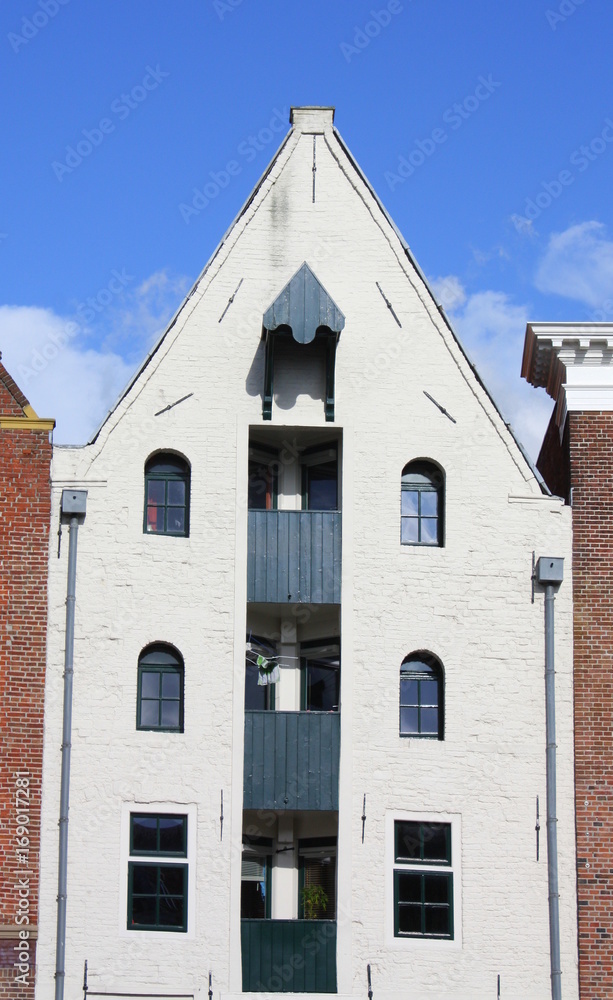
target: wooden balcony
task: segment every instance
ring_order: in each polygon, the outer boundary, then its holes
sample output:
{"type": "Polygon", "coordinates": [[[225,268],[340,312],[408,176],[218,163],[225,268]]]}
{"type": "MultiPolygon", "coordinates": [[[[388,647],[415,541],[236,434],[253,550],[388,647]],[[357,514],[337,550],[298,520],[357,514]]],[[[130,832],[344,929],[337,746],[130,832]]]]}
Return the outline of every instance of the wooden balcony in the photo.
{"type": "Polygon", "coordinates": [[[249,602],[339,604],[341,599],[341,513],[337,511],[267,511],[253,510],[248,512],[248,571],[247,598],[249,602]]]}
{"type": "Polygon", "coordinates": [[[282,993],[337,993],[336,961],[336,921],[326,920],[245,920],[241,920],[241,941],[243,992],[282,993]]]}
{"type": "Polygon", "coordinates": [[[245,711],[244,769],[244,809],[304,810],[338,811],[339,758],[340,754],[340,717],[338,712],[301,712],[245,711]]]}

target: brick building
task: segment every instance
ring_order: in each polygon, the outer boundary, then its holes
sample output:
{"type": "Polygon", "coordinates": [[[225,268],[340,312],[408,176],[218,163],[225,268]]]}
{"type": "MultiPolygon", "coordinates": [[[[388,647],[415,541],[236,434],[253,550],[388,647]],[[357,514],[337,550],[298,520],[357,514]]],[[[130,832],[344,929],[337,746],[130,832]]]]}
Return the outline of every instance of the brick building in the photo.
{"type": "MultiPolygon", "coordinates": [[[[570,511],[541,484],[472,367],[410,252],[335,129],[331,108],[296,108],[290,130],[266,172],[165,332],[90,444],[54,452],[52,503],[56,519],[63,489],[87,492],[87,514],[79,534],[66,944],[66,996],[79,995],[86,960],[89,990],[100,995],[212,997],[223,1000],[295,991],[310,1000],[333,992],[348,1000],[367,997],[369,976],[376,1000],[490,1000],[498,994],[518,1000],[545,1000],[550,994],[547,856],[536,813],[546,794],[543,600],[531,600],[532,553],[570,559],[570,511]]],[[[53,996],[62,674],[67,552],[50,562],[38,1000],[53,996]]],[[[560,921],[565,1000],[577,998],[570,586],[562,584],[556,604],[560,921]]]]}
{"type": "Polygon", "coordinates": [[[39,419],[17,385],[0,362],[0,686],[2,767],[0,773],[0,957],[0,997],[9,1000],[33,998],[38,914],[41,793],[47,614],[47,572],[49,555],[51,436],[54,420],[39,419]]]}
{"type": "Polygon", "coordinates": [[[613,325],[585,322],[581,323],[532,323],[527,326],[522,374],[532,385],[545,387],[556,403],[537,463],[550,489],[572,507],[573,551],[574,661],[574,728],[576,785],[577,875],[580,997],[584,1000],[605,1000],[613,995],[613,325]]]}

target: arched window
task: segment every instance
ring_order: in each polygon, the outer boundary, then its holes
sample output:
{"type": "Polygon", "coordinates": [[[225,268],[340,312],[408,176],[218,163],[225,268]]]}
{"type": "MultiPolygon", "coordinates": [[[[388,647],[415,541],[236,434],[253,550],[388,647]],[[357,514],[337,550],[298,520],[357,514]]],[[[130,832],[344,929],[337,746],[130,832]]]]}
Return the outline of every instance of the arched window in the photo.
{"type": "Polygon", "coordinates": [[[184,536],[189,535],[189,513],[190,469],[188,463],[177,455],[170,453],[158,453],[148,460],[145,467],[145,498],[144,531],[148,533],[166,534],[184,536]]]}
{"type": "Polygon", "coordinates": [[[147,646],[141,653],[138,664],[137,713],[137,729],[183,732],[184,672],[183,660],[178,651],[169,645],[158,643],[147,646]]]}
{"type": "Polygon", "coordinates": [[[421,651],[408,655],[401,665],[399,710],[400,720],[399,732],[401,736],[432,738],[442,740],[444,736],[444,705],[443,668],[439,661],[429,653],[421,651]]]}
{"type": "Polygon", "coordinates": [[[444,488],[444,475],[441,469],[433,463],[419,460],[409,463],[403,469],[401,483],[401,544],[420,545],[443,546],[444,488]]]}

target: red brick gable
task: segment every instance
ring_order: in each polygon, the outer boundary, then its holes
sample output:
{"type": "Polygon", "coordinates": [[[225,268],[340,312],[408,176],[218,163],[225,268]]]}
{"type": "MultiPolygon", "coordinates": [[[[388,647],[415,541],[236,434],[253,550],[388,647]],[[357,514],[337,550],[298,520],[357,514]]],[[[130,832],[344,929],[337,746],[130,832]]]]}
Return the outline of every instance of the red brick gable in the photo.
{"type": "Polygon", "coordinates": [[[28,405],[28,400],[0,361],[0,415],[7,416],[23,416],[24,407],[28,405]]]}

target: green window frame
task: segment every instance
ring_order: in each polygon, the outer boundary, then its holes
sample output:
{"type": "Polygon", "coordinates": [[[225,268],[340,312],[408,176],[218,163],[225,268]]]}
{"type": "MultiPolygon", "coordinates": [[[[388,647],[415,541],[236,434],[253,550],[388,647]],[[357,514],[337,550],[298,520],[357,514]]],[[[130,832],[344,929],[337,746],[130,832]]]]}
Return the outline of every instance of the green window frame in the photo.
{"type": "Polygon", "coordinates": [[[185,537],[189,536],[190,471],[189,464],[179,456],[171,453],[158,453],[150,458],[145,465],[145,494],[143,531],[147,534],[158,534],[185,537]]]}
{"type": "Polygon", "coordinates": [[[442,867],[451,868],[452,860],[451,824],[447,823],[395,820],[394,825],[394,937],[454,940],[454,926],[453,871],[441,871],[442,867]]]}
{"type": "Polygon", "coordinates": [[[130,859],[128,865],[127,929],[137,931],[158,931],[183,933],[187,931],[188,890],[188,864],[172,860],[176,858],[187,858],[187,816],[175,814],[132,813],[130,817],[130,859]]]}
{"type": "Polygon", "coordinates": [[[402,663],[400,671],[399,712],[399,735],[404,737],[444,740],[444,677],[442,665],[433,655],[422,651],[410,654],[402,663]]]}
{"type": "Polygon", "coordinates": [[[141,653],[138,663],[137,692],[137,710],[136,729],[142,731],[184,732],[184,665],[180,654],[172,647],[160,643],[148,647],[141,653]]]}
{"type": "Polygon", "coordinates": [[[402,471],[401,484],[401,544],[438,547],[443,547],[444,511],[444,475],[441,469],[432,462],[420,460],[408,463],[402,471]]]}

